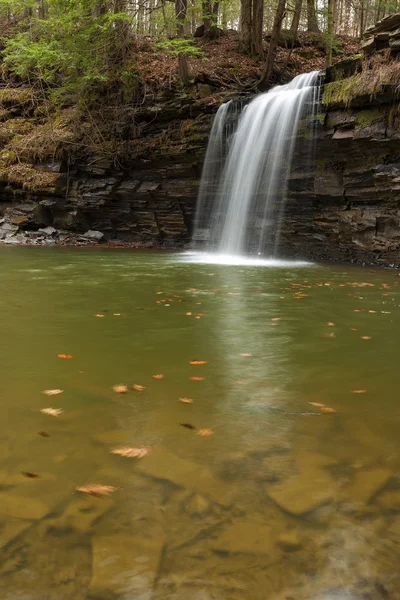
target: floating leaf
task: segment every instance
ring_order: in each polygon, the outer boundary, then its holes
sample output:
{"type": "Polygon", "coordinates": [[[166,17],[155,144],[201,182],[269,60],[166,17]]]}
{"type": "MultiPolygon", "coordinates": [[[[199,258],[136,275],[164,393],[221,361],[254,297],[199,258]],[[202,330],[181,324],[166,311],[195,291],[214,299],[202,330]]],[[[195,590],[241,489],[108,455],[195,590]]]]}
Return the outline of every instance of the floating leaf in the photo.
{"type": "Polygon", "coordinates": [[[371,338],[371,336],[361,336],[361,339],[366,340],[370,340],[371,338]]]}
{"type": "Polygon", "coordinates": [[[273,321],[279,321],[282,319],[277,317],[276,317],[271,319],[273,321]]]}
{"type": "Polygon", "coordinates": [[[49,438],[50,436],[47,432],[43,431],[39,431],[41,432],[38,432],[38,435],[43,436],[41,437],[49,438]]]}
{"type": "Polygon", "coordinates": [[[327,325],[331,327],[335,326],[335,323],[331,322],[328,322],[327,325]]]}
{"type": "Polygon", "coordinates": [[[22,475],[26,476],[24,477],[35,479],[33,478],[38,478],[41,476],[38,474],[33,472],[29,472],[21,471],[22,475]]]}
{"type": "Polygon", "coordinates": [[[186,312],[186,316],[192,316],[192,312],[186,312]]]}
{"type": "Polygon", "coordinates": [[[43,393],[50,396],[55,395],[57,395],[63,393],[63,390],[59,389],[53,389],[51,390],[43,390],[42,394],[43,393]]]}
{"type": "Polygon", "coordinates": [[[196,434],[197,435],[205,437],[212,436],[214,433],[215,432],[211,429],[199,429],[196,434]]]}
{"type": "Polygon", "coordinates": [[[164,378],[164,374],[156,374],[152,376],[153,379],[160,380],[164,378]]]}
{"type": "Polygon", "coordinates": [[[187,423],[180,423],[181,426],[191,430],[195,430],[197,429],[194,425],[187,423]]]}
{"type": "Polygon", "coordinates": [[[189,364],[194,365],[202,365],[207,364],[207,361],[203,360],[194,359],[190,361],[189,360],[189,364]]]}
{"type": "Polygon", "coordinates": [[[313,402],[309,402],[309,404],[316,407],[321,408],[325,407],[325,405],[321,403],[313,402]]]}
{"type": "Polygon", "coordinates": [[[57,357],[61,359],[72,359],[73,357],[72,355],[68,354],[57,354],[57,357]]]}
{"type": "Polygon", "coordinates": [[[54,408],[50,407],[48,408],[44,408],[40,410],[41,413],[56,417],[60,416],[64,411],[63,409],[59,408],[54,408]]]}
{"type": "Polygon", "coordinates": [[[103,318],[106,316],[103,314],[100,313],[93,315],[98,318],[103,318]]]}
{"type": "Polygon", "coordinates": [[[196,376],[193,376],[189,377],[190,380],[195,381],[200,381],[204,380],[204,377],[196,376]]]}
{"type": "Polygon", "coordinates": [[[335,409],[328,407],[325,406],[320,409],[322,413],[328,414],[332,414],[338,412],[335,409]]]}
{"type": "Polygon", "coordinates": [[[198,319],[202,318],[198,315],[197,314],[194,318],[198,320],[198,319]]]}
{"type": "Polygon", "coordinates": [[[194,400],[189,398],[183,397],[181,398],[179,398],[179,402],[183,403],[184,404],[193,404],[194,402],[194,400]]]}
{"type": "Polygon", "coordinates": [[[137,392],[140,392],[144,390],[145,388],[146,387],[138,384],[132,384],[131,389],[137,392]]]}
{"type": "Polygon", "coordinates": [[[121,313],[113,313],[113,316],[121,316],[121,313]]]}
{"type": "Polygon", "coordinates": [[[325,335],[324,333],[325,337],[333,338],[337,337],[335,335],[335,333],[325,333],[325,335]]]}
{"type": "Polygon", "coordinates": [[[136,448],[126,447],[121,447],[123,448],[118,448],[111,451],[112,454],[114,454],[129,458],[141,458],[147,455],[151,451],[151,447],[140,447],[136,448]]]}
{"type": "Polygon", "coordinates": [[[350,328],[351,331],[357,331],[357,329],[355,328],[350,328]]]}
{"type": "Polygon", "coordinates": [[[77,487],[76,490],[82,493],[98,497],[108,496],[117,489],[116,487],[107,485],[95,484],[89,484],[77,487]]]}
{"type": "Polygon", "coordinates": [[[252,354],[250,353],[241,353],[240,356],[243,357],[252,357],[252,354]]]}
{"type": "Polygon", "coordinates": [[[117,384],[113,386],[112,390],[117,393],[120,394],[124,394],[128,392],[128,387],[124,384],[117,384]]]}
{"type": "Polygon", "coordinates": [[[364,389],[358,389],[356,390],[352,390],[352,393],[361,394],[365,393],[368,391],[364,389]]]}

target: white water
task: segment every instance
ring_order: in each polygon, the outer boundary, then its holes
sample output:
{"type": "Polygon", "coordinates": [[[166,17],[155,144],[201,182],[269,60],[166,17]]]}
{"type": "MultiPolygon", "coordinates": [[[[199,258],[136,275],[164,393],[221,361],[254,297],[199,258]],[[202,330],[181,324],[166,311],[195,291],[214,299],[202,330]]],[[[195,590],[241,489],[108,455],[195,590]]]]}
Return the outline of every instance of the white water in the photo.
{"type": "MultiPolygon", "coordinates": [[[[274,87],[270,92],[257,96],[243,111],[239,119],[235,118],[237,114],[237,106],[230,102],[221,106],[216,116],[210,137],[200,188],[194,235],[195,240],[208,240],[212,250],[224,255],[245,255],[249,253],[276,256],[286,197],[288,176],[290,171],[300,120],[316,110],[318,103],[318,72],[296,76],[288,85],[274,87]]],[[[311,144],[307,143],[302,152],[309,152],[311,144]]],[[[308,142],[312,139],[312,126],[308,136],[308,142]]]]}

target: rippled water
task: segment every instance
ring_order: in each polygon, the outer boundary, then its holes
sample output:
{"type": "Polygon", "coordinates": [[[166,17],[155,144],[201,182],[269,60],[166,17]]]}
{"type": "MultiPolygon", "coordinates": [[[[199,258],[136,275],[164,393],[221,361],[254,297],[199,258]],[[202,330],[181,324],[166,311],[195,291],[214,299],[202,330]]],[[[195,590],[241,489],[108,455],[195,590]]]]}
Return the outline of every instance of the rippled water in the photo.
{"type": "Polygon", "coordinates": [[[276,264],[272,266],[196,264],[194,256],[128,250],[0,248],[0,392],[0,598],[6,600],[112,599],[237,600],[293,599],[338,600],[400,598],[400,520],[398,343],[400,330],[398,272],[338,266],[276,264]],[[117,487],[108,497],[92,497],[75,490],[90,483],[117,487]],[[143,458],[126,458],[109,452],[117,448],[144,446],[153,449],[143,458]],[[116,384],[139,384],[146,389],[119,394],[111,389],[116,384]],[[64,409],[58,418],[39,411],[48,407],[64,409]],[[42,391],[62,388],[62,394],[47,397],[42,391]],[[314,402],[337,411],[325,413],[314,402]],[[178,398],[191,398],[193,404],[181,404],[178,398]],[[197,435],[201,429],[212,430],[208,436],[197,435]],[[73,355],[71,359],[57,359],[57,354],[73,355]],[[208,363],[189,365],[193,359],[208,363]]]}

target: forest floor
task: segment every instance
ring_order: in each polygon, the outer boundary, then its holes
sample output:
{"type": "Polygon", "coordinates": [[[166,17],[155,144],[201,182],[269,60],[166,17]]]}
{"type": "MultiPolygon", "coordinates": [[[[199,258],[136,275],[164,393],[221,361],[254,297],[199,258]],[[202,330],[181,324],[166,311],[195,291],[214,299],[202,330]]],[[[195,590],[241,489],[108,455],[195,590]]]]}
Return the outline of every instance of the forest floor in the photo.
{"type": "MultiPolygon", "coordinates": [[[[238,88],[243,86],[256,85],[259,79],[265,63],[264,59],[254,59],[240,52],[238,31],[228,30],[215,40],[210,41],[203,38],[194,39],[194,43],[203,54],[202,58],[189,58],[190,77],[197,83],[201,82],[213,84],[217,87],[238,88]]],[[[324,43],[321,36],[302,32],[299,35],[299,47],[278,47],[274,68],[273,83],[282,83],[289,80],[299,74],[316,70],[325,70],[325,59],[324,43]]],[[[172,86],[178,82],[177,57],[167,51],[155,52],[153,47],[148,41],[143,40],[138,57],[138,69],[143,80],[152,88],[157,87],[172,86]]],[[[348,36],[337,36],[333,62],[335,63],[352,56],[359,52],[359,40],[348,36]]],[[[264,51],[268,50],[268,43],[264,40],[264,51]]]]}

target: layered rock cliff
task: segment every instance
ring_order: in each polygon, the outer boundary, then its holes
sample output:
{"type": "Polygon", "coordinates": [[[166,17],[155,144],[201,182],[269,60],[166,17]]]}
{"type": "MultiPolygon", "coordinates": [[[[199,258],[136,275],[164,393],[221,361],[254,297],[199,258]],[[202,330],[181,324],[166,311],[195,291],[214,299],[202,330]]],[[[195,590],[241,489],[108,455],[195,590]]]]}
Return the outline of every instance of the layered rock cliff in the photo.
{"type": "MultiPolygon", "coordinates": [[[[181,92],[168,99],[146,105],[135,116],[135,122],[124,134],[127,144],[117,153],[83,152],[69,140],[69,125],[60,115],[52,126],[52,159],[38,157],[46,121],[21,87],[13,94],[8,87],[0,91],[0,241],[7,243],[86,243],[103,241],[153,246],[161,245],[181,247],[190,242],[200,175],[213,115],[219,104],[227,98],[206,85],[198,85],[194,93],[181,92]]],[[[374,53],[365,61],[360,56],[328,70],[324,90],[324,99],[316,124],[315,152],[312,158],[303,153],[301,143],[296,151],[289,186],[281,239],[281,254],[294,257],[391,265],[400,263],[400,117],[397,81],[400,64],[389,47],[374,53]]],[[[309,123],[304,123],[299,139],[309,136],[309,123]]],[[[90,131],[91,123],[83,118],[79,126],[90,131]]],[[[390,27],[400,27],[399,17],[391,19],[390,27]]]]}

